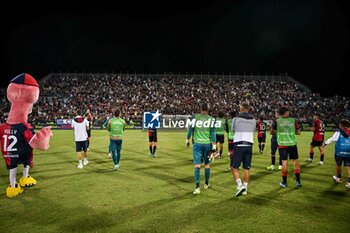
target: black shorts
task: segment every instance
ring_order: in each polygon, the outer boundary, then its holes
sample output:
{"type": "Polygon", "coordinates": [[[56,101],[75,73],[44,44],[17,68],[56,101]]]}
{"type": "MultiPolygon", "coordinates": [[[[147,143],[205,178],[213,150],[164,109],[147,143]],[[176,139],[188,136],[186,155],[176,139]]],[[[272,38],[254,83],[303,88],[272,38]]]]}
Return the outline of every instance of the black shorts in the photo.
{"type": "Polygon", "coordinates": [[[243,169],[249,170],[251,166],[252,154],[252,146],[239,146],[235,145],[234,148],[233,154],[231,157],[231,167],[238,169],[240,166],[243,161],[243,169]]]}
{"type": "Polygon", "coordinates": [[[76,152],[80,152],[82,151],[86,152],[87,150],[87,141],[76,141],[76,152]]]}
{"type": "Polygon", "coordinates": [[[16,155],[8,155],[4,156],[7,169],[9,170],[15,168],[20,164],[26,165],[30,165],[30,153],[24,153],[26,154],[16,155]]]}
{"type": "Polygon", "coordinates": [[[271,155],[276,155],[276,152],[278,147],[277,140],[275,139],[271,139],[271,155]]]}
{"type": "Polygon", "coordinates": [[[228,140],[228,149],[230,153],[232,153],[234,149],[234,144],[233,140],[228,140]]]}
{"type": "Polygon", "coordinates": [[[323,141],[318,141],[312,140],[311,144],[309,144],[313,147],[319,147],[323,145],[323,141]]]}
{"type": "Polygon", "coordinates": [[[335,155],[335,161],[337,166],[342,166],[340,165],[344,164],[344,166],[350,166],[350,157],[339,156],[335,155]]]}
{"type": "Polygon", "coordinates": [[[155,135],[151,135],[153,136],[149,136],[149,142],[157,142],[157,136],[155,135]]]}
{"type": "Polygon", "coordinates": [[[263,143],[261,142],[265,143],[266,141],[266,134],[263,134],[262,137],[258,137],[258,143],[263,143]]]}
{"type": "Polygon", "coordinates": [[[279,148],[279,154],[282,160],[288,160],[288,158],[294,160],[298,159],[298,150],[296,145],[294,146],[290,146],[287,148],[279,148]]]}
{"type": "Polygon", "coordinates": [[[222,134],[223,135],[218,135],[217,133],[216,138],[216,143],[220,142],[218,143],[224,143],[224,135],[222,134]]]}
{"type": "Polygon", "coordinates": [[[91,130],[89,130],[87,131],[88,137],[89,139],[91,136],[91,130]]]}

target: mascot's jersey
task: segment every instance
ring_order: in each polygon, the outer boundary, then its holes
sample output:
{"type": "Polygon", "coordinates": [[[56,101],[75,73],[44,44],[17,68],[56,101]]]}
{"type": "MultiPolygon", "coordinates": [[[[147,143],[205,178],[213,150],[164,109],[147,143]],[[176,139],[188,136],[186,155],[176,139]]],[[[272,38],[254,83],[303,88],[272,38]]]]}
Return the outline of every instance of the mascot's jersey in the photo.
{"type": "Polygon", "coordinates": [[[6,161],[13,157],[20,157],[25,154],[29,154],[31,159],[33,150],[29,144],[30,140],[34,135],[34,131],[31,125],[27,123],[9,124],[5,123],[0,125],[0,139],[1,149],[3,156],[6,161]]]}

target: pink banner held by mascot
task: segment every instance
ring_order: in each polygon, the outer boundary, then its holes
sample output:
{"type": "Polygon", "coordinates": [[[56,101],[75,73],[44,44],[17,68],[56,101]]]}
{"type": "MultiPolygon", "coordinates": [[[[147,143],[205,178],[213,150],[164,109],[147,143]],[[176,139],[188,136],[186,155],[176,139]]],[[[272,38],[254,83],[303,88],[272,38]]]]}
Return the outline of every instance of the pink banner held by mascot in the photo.
{"type": "Polygon", "coordinates": [[[7,168],[9,171],[9,178],[10,184],[6,191],[7,197],[14,197],[23,192],[23,188],[35,185],[37,182],[33,177],[29,176],[29,169],[33,164],[33,149],[47,150],[49,147],[50,136],[52,136],[51,127],[45,127],[35,134],[32,126],[28,122],[28,114],[31,113],[33,105],[39,99],[39,85],[35,79],[29,74],[20,74],[10,81],[10,83],[7,89],[7,97],[11,104],[11,108],[6,123],[0,125],[0,139],[1,149],[7,168]],[[23,177],[21,177],[18,184],[16,181],[17,168],[18,164],[23,164],[23,177]]]}

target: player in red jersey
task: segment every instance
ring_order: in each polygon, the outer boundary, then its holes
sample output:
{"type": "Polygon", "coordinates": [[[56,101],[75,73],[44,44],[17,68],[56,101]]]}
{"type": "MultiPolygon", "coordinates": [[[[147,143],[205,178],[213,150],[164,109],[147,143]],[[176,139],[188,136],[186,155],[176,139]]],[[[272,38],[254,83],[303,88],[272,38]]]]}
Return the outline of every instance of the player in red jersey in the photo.
{"type": "Polygon", "coordinates": [[[324,140],[325,125],[324,124],[321,120],[319,114],[315,113],[313,117],[314,120],[312,124],[311,131],[313,131],[314,132],[311,144],[310,145],[310,149],[309,158],[306,159],[307,162],[311,162],[313,161],[314,153],[314,148],[317,146],[320,152],[320,160],[318,163],[319,165],[323,165],[324,161],[324,148],[322,147],[324,140]]]}
{"type": "Polygon", "coordinates": [[[150,153],[153,158],[155,158],[155,154],[157,146],[157,129],[150,128],[148,129],[149,143],[150,143],[149,146],[150,153]]]}
{"type": "Polygon", "coordinates": [[[257,127],[258,135],[257,133],[258,141],[258,145],[260,153],[261,154],[262,154],[265,146],[266,138],[266,123],[263,122],[263,118],[264,117],[260,116],[258,121],[257,122],[257,127]]]}

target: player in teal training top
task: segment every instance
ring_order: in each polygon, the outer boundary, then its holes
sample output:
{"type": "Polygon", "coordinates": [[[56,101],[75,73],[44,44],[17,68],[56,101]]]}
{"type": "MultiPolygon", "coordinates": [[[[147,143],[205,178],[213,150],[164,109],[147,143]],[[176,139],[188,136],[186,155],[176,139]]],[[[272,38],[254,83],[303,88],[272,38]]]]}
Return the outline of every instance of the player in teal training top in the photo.
{"type": "Polygon", "coordinates": [[[114,170],[119,170],[119,163],[121,155],[122,143],[122,138],[125,127],[125,121],[121,118],[120,117],[120,110],[116,109],[118,110],[115,110],[114,116],[113,118],[109,120],[107,128],[109,132],[110,136],[110,147],[114,164],[114,170]]]}
{"type": "Polygon", "coordinates": [[[200,194],[200,168],[203,161],[205,165],[205,180],[204,189],[210,188],[209,180],[210,176],[210,156],[212,151],[216,151],[216,138],[214,126],[213,124],[214,120],[211,116],[208,115],[208,107],[206,103],[201,104],[201,113],[193,116],[192,121],[194,121],[193,125],[188,128],[188,132],[186,142],[187,145],[189,145],[189,139],[193,136],[193,152],[194,174],[196,188],[193,192],[193,194],[200,194]]]}

